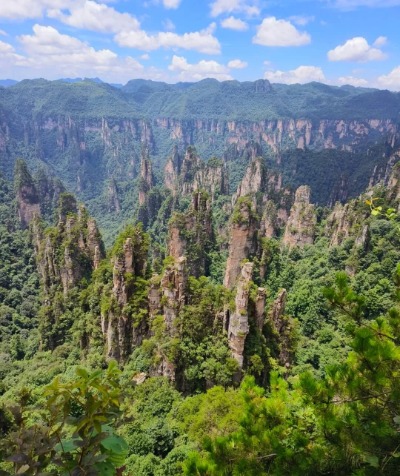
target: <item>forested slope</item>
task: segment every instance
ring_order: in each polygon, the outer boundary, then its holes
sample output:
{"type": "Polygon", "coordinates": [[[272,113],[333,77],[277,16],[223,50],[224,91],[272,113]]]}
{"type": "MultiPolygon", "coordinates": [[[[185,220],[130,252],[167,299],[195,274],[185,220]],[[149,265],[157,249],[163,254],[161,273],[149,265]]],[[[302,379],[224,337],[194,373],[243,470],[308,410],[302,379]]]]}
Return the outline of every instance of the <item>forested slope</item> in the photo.
{"type": "Polygon", "coordinates": [[[301,186],[295,191],[282,183],[281,176],[260,156],[249,162],[233,196],[227,192],[224,163],[217,160],[202,163],[193,147],[181,157],[178,152],[167,161],[163,185],[156,181],[149,156],[142,156],[140,170],[139,216],[144,222],[131,221],[106,251],[96,223],[83,205],[44,172],[33,176],[24,163],[18,161],[13,184],[1,178],[1,349],[2,355],[0,405],[2,470],[7,474],[116,474],[138,475],[223,474],[397,474],[398,464],[399,385],[399,282],[400,234],[398,221],[399,167],[395,165],[386,181],[350,202],[329,208],[314,206],[309,186],[301,186]],[[47,195],[37,191],[47,183],[47,195]]]}

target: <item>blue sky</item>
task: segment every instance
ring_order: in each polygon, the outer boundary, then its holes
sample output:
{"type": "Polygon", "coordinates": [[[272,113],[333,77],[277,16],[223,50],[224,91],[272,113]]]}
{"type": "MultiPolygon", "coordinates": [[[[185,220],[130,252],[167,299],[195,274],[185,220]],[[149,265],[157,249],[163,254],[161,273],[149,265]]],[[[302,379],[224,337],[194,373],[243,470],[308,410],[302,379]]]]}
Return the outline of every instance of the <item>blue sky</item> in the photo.
{"type": "Polygon", "coordinates": [[[400,0],[287,0],[281,1],[243,0],[0,0],[0,77],[18,79],[43,77],[49,79],[65,77],[98,77],[108,82],[125,83],[132,78],[146,78],[170,82],[195,81],[212,76],[218,80],[236,79],[241,81],[265,78],[272,82],[297,83],[316,81],[338,85],[347,84],[400,90],[400,0]]]}

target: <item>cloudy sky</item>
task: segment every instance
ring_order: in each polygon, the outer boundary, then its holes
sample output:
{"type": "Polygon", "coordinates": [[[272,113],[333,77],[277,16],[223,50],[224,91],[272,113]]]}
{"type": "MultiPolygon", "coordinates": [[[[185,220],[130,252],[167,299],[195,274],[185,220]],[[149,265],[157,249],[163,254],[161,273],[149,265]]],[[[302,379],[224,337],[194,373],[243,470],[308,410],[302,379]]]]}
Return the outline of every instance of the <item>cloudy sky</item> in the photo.
{"type": "Polygon", "coordinates": [[[49,79],[83,77],[98,77],[107,82],[124,83],[133,78],[146,78],[170,82],[195,81],[208,77],[224,80],[235,79],[242,81],[263,78],[282,83],[301,83],[316,81],[339,85],[348,84],[400,90],[400,0],[133,0],[0,0],[0,78],[18,79],[43,77],[49,79]]]}

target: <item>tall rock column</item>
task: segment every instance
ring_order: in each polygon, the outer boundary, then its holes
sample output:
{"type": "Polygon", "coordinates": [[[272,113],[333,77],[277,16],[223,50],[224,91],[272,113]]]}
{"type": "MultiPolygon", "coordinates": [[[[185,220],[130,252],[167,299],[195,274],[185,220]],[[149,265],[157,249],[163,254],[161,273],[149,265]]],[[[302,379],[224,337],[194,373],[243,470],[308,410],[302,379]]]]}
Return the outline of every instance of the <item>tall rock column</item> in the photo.
{"type": "Polygon", "coordinates": [[[253,263],[247,262],[242,267],[240,275],[237,284],[235,302],[235,308],[233,312],[229,317],[228,334],[228,338],[229,346],[231,350],[233,358],[238,362],[240,368],[243,368],[244,351],[246,338],[249,331],[249,319],[248,310],[250,291],[250,287],[253,271],[253,263]]]}
{"type": "Polygon", "coordinates": [[[295,200],[290,212],[290,216],[286,225],[285,232],[283,238],[283,244],[291,248],[295,246],[303,246],[307,244],[312,244],[314,240],[316,223],[315,205],[310,204],[310,186],[300,186],[297,190],[295,196],[295,200]]]}
{"type": "Polygon", "coordinates": [[[224,280],[224,285],[230,289],[234,287],[237,279],[241,271],[241,264],[244,259],[248,259],[251,255],[255,253],[257,249],[257,218],[255,214],[252,202],[249,197],[242,197],[237,200],[231,223],[229,251],[224,280]]]}
{"type": "Polygon", "coordinates": [[[34,218],[41,216],[39,197],[32,177],[28,170],[26,163],[21,160],[17,160],[14,175],[14,185],[17,202],[18,214],[22,227],[27,228],[34,218]]]}

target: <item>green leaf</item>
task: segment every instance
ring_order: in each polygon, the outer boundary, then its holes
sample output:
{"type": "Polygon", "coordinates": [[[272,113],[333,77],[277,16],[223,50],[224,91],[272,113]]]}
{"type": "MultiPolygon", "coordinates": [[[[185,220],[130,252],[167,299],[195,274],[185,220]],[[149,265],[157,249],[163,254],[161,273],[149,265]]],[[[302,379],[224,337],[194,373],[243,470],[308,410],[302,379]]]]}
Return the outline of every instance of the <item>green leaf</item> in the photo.
{"type": "Polygon", "coordinates": [[[365,461],[366,462],[371,466],[375,468],[379,468],[379,459],[377,456],[373,455],[368,455],[364,457],[365,461]]]}
{"type": "Polygon", "coordinates": [[[76,451],[78,446],[79,441],[75,439],[65,439],[60,441],[62,443],[58,443],[54,448],[57,453],[70,453],[76,451]]]}
{"type": "Polygon", "coordinates": [[[128,448],[128,447],[124,439],[116,435],[111,435],[105,439],[101,442],[101,446],[107,450],[118,454],[125,452],[128,448]]]}

